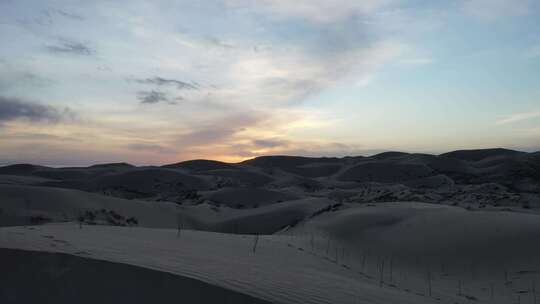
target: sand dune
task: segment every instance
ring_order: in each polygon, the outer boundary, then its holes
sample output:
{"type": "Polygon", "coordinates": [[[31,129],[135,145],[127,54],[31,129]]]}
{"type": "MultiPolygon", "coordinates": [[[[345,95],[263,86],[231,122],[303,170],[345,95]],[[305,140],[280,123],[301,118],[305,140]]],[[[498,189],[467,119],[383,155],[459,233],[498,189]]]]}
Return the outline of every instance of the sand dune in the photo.
{"type": "Polygon", "coordinates": [[[295,195],[287,193],[257,188],[238,187],[240,188],[226,188],[213,192],[211,192],[203,196],[206,199],[218,204],[222,204],[234,208],[255,208],[261,206],[278,203],[295,199],[298,199],[295,195]]]}
{"type": "MultiPolygon", "coordinates": [[[[40,219],[44,222],[55,222],[76,221],[79,214],[89,211],[100,215],[102,209],[109,213],[113,212],[125,218],[134,217],[137,221],[137,226],[143,227],[166,228],[177,228],[181,218],[183,228],[218,232],[239,233],[270,234],[297,223],[309,217],[332,204],[332,201],[324,199],[312,199],[290,200],[258,208],[241,209],[212,205],[206,203],[195,205],[181,206],[175,203],[165,202],[153,202],[115,198],[71,189],[64,189],[23,185],[0,185],[0,226],[32,225],[32,218],[40,219]]],[[[101,224],[110,224],[106,222],[101,224]]]]}
{"type": "Polygon", "coordinates": [[[308,245],[313,235],[318,236],[314,245],[340,261],[374,276],[380,276],[380,265],[384,262],[387,269],[382,276],[383,280],[412,290],[426,284],[426,274],[431,277],[433,288],[438,290],[442,298],[458,293],[458,284],[462,289],[463,301],[467,300],[465,295],[478,301],[483,299],[491,303],[513,303],[518,295],[527,303],[532,302],[535,296],[531,290],[538,278],[540,247],[537,241],[540,237],[540,215],[517,213],[497,210],[483,211],[468,211],[461,208],[428,204],[403,202],[399,203],[386,203],[369,206],[353,206],[321,215],[297,226],[290,233],[305,240],[308,245]]]}
{"type": "Polygon", "coordinates": [[[182,214],[185,216],[184,221],[187,228],[210,231],[246,234],[271,234],[290,227],[319,213],[336,203],[330,200],[319,198],[309,198],[307,199],[293,200],[252,209],[238,209],[223,207],[218,208],[213,205],[204,204],[182,208],[182,214]]]}
{"type": "MultiPolygon", "coordinates": [[[[537,242],[540,237],[540,154],[497,149],[458,151],[437,155],[388,152],[368,157],[318,158],[278,156],[261,157],[235,164],[203,160],[188,161],[161,167],[137,167],[122,163],[85,167],[55,168],[33,165],[13,165],[0,168],[0,227],[0,248],[27,250],[71,254],[55,258],[70,264],[73,255],[102,261],[95,266],[120,275],[138,270],[141,276],[162,280],[208,293],[226,294],[239,301],[266,301],[276,303],[463,303],[468,302],[495,303],[530,302],[534,300],[534,283],[540,280],[540,247],[537,242]],[[115,264],[128,264],[140,268],[133,270],[115,264]]],[[[87,276],[91,261],[75,259],[82,265],[73,276],[87,276]]],[[[48,253],[40,253],[35,257],[49,263],[48,253]]],[[[72,287],[88,292],[81,283],[72,287]]],[[[148,295],[161,291],[150,288],[148,295]]]]}
{"type": "Polygon", "coordinates": [[[351,206],[335,212],[323,214],[309,221],[299,229],[306,233],[311,233],[311,229],[319,230],[352,248],[365,249],[367,243],[372,253],[391,255],[413,262],[431,263],[436,264],[442,260],[448,263],[471,260],[479,267],[484,265],[488,269],[505,264],[509,267],[513,261],[525,261],[540,255],[540,246],[536,241],[540,236],[540,215],[495,210],[479,211],[469,211],[463,208],[420,203],[400,202],[398,203],[382,203],[372,206],[351,206]]]}
{"type": "Polygon", "coordinates": [[[87,210],[93,211],[102,209],[111,210],[125,217],[136,217],[140,226],[153,227],[176,227],[177,217],[177,205],[173,203],[164,203],[157,204],[150,202],[120,199],[71,189],[15,185],[0,185],[0,197],[2,213],[5,217],[17,219],[22,224],[30,224],[28,219],[33,216],[41,216],[46,219],[54,222],[63,221],[75,221],[79,214],[87,210]]]}
{"type": "Polygon", "coordinates": [[[49,182],[53,182],[55,181],[50,179],[39,177],[34,176],[12,175],[0,175],[0,184],[26,185],[38,185],[43,184],[49,182]]]}
{"type": "Polygon", "coordinates": [[[340,180],[346,181],[369,182],[367,181],[380,182],[396,182],[405,181],[422,178],[434,175],[434,171],[426,165],[407,163],[381,162],[363,162],[353,167],[342,173],[339,177],[340,180]]]}
{"type": "Polygon", "coordinates": [[[267,175],[260,173],[244,169],[217,169],[211,170],[201,171],[196,174],[216,177],[218,179],[214,182],[221,186],[241,186],[258,187],[263,186],[273,181],[274,179],[267,175]]]}
{"type": "Polygon", "coordinates": [[[0,295],[4,304],[33,303],[86,303],[90,304],[101,303],[164,303],[176,298],[187,304],[204,303],[219,303],[225,300],[231,303],[270,303],[265,301],[197,280],[167,273],[129,265],[122,263],[116,263],[86,258],[68,254],[18,250],[1,248],[0,253],[0,278],[3,284],[0,285],[0,295]],[[30,293],[21,286],[33,286],[30,293]]]}
{"type": "Polygon", "coordinates": [[[308,248],[303,248],[294,242],[287,244],[287,237],[277,236],[260,237],[255,253],[253,251],[254,237],[236,235],[186,231],[179,237],[175,230],[95,226],[90,226],[80,229],[75,225],[48,225],[26,229],[22,227],[0,228],[0,247],[15,249],[66,253],[87,258],[125,264],[170,273],[197,280],[222,288],[274,303],[364,303],[437,303],[438,301],[399,289],[386,286],[380,288],[377,282],[320,256],[307,253],[308,248]]]}

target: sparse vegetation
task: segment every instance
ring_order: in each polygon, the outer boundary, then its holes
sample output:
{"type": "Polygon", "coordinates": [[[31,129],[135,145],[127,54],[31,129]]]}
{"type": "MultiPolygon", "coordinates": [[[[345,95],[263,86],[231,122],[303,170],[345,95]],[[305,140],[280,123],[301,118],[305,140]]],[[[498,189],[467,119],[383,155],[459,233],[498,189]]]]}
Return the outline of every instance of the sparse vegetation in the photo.
{"type": "Polygon", "coordinates": [[[139,223],[136,217],[128,217],[124,216],[113,210],[108,210],[103,208],[96,210],[87,210],[81,211],[77,217],[77,220],[82,228],[82,224],[93,225],[102,225],[125,226],[137,226],[139,223]]]}
{"type": "Polygon", "coordinates": [[[181,236],[181,232],[183,228],[184,223],[183,216],[182,214],[178,214],[177,217],[177,236],[179,237],[181,236]]]}
{"type": "MultiPolygon", "coordinates": [[[[41,215],[35,215],[30,217],[30,223],[33,225],[37,225],[44,224],[48,222],[51,222],[52,220],[51,218],[41,215]]],[[[1,211],[0,213],[1,215],[1,211]]]]}
{"type": "Polygon", "coordinates": [[[256,251],[259,239],[259,234],[255,234],[254,239],[253,250],[252,248],[254,254],[256,251]]]}

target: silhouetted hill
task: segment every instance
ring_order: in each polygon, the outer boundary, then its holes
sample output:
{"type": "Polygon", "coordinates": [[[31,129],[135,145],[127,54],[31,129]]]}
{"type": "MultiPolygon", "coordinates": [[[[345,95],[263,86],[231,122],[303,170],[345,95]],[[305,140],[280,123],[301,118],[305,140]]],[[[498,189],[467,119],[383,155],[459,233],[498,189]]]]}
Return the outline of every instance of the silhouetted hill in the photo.
{"type": "Polygon", "coordinates": [[[179,169],[183,169],[191,171],[202,171],[222,169],[229,169],[237,167],[235,164],[228,163],[212,160],[198,159],[196,160],[190,160],[172,164],[163,165],[162,168],[179,169]]]}
{"type": "Polygon", "coordinates": [[[97,164],[89,166],[88,168],[134,168],[135,166],[131,164],[123,162],[119,162],[121,163],[113,163],[97,164]]]}
{"type": "Polygon", "coordinates": [[[442,156],[468,161],[479,161],[487,158],[496,157],[511,157],[525,154],[527,153],[523,152],[501,148],[495,148],[493,149],[489,149],[467,150],[459,150],[446,153],[439,155],[442,156]]]}
{"type": "Polygon", "coordinates": [[[313,157],[289,156],[280,155],[278,156],[262,156],[247,160],[241,163],[259,167],[267,167],[283,168],[306,165],[313,163],[338,163],[342,160],[338,158],[324,157],[317,158],[313,157]]]}
{"type": "Polygon", "coordinates": [[[517,204],[525,202],[540,202],[540,152],[529,153],[497,148],[498,149],[460,150],[437,155],[397,152],[387,152],[367,157],[342,157],[263,156],[237,163],[228,163],[219,161],[199,159],[170,164],[159,167],[138,167],[125,163],[100,164],[88,167],[55,168],[26,164],[13,165],[0,168],[0,184],[23,184],[82,190],[122,198],[195,204],[206,203],[222,204],[234,208],[238,206],[258,206],[266,204],[266,197],[275,191],[284,195],[275,200],[269,200],[272,204],[286,199],[297,198],[321,197],[360,202],[410,200],[425,202],[478,201],[496,204],[517,204]]]}
{"type": "Polygon", "coordinates": [[[38,170],[49,169],[48,167],[29,164],[13,164],[15,165],[10,165],[2,167],[0,167],[0,174],[19,175],[30,175],[38,170]]]}

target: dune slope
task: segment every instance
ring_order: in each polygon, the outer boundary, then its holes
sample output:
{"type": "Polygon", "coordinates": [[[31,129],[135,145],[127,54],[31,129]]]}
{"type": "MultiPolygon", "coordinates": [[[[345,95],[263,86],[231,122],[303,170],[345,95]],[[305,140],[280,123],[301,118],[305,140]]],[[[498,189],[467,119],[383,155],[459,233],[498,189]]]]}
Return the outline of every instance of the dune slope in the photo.
{"type": "Polygon", "coordinates": [[[381,287],[374,281],[317,255],[308,253],[306,249],[287,243],[283,237],[275,236],[260,237],[254,250],[254,237],[191,231],[183,231],[179,237],[175,230],[159,229],[95,226],[84,226],[81,230],[77,225],[59,224],[28,228],[20,227],[0,228],[0,247],[14,249],[66,253],[94,259],[126,264],[170,273],[202,281],[212,285],[242,293],[274,303],[370,303],[442,303],[435,300],[386,286],[381,287]]]}
{"type": "Polygon", "coordinates": [[[251,303],[256,304],[271,303],[253,297],[205,283],[201,281],[167,273],[120,263],[114,263],[101,260],[91,259],[68,254],[6,249],[0,249],[0,281],[0,298],[4,304],[32,303],[44,303],[67,304],[75,303],[88,304],[100,303],[104,304],[131,303],[165,303],[176,301],[187,304],[206,303],[251,303]]]}

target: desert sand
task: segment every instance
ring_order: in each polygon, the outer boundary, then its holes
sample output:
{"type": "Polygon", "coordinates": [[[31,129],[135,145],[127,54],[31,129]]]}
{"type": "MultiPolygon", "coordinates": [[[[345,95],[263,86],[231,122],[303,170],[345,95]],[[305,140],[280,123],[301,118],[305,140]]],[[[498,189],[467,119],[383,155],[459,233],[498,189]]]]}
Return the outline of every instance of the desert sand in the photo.
{"type": "Polygon", "coordinates": [[[368,157],[316,158],[285,156],[265,156],[238,163],[196,160],[157,167],[137,167],[126,163],[102,164],[86,167],[56,168],[26,164],[0,167],[0,261],[2,281],[11,282],[0,287],[0,298],[10,303],[32,302],[41,299],[49,303],[73,303],[78,293],[90,303],[94,301],[96,289],[106,290],[98,302],[116,304],[130,289],[138,291],[122,298],[131,302],[144,299],[167,299],[176,291],[186,303],[536,303],[540,264],[540,153],[527,153],[503,149],[457,151],[436,155],[389,152],[368,157]],[[114,278],[114,288],[100,281],[103,276],[114,278]],[[70,281],[70,292],[62,292],[58,285],[70,281]],[[146,289],[144,282],[161,282],[146,289]]]}

